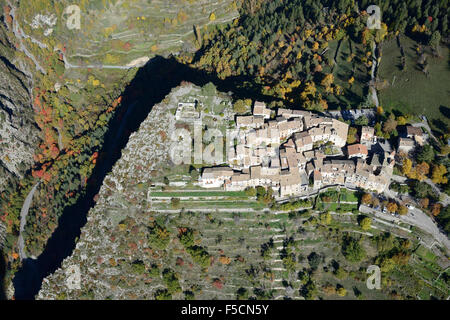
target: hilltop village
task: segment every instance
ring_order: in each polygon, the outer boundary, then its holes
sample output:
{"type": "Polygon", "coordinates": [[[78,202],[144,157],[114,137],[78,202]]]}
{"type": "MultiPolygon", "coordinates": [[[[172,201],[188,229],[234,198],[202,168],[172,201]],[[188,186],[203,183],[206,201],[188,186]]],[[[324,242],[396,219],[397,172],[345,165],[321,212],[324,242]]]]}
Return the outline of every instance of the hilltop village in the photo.
{"type": "Polygon", "coordinates": [[[370,190],[381,193],[389,186],[395,162],[395,152],[388,143],[377,141],[373,128],[368,126],[362,127],[360,143],[347,146],[348,124],[329,117],[320,116],[309,111],[278,109],[276,117],[272,117],[273,111],[260,102],[255,102],[252,115],[236,117],[236,126],[240,133],[236,141],[228,146],[227,166],[220,166],[204,169],[199,180],[200,187],[215,188],[221,187],[229,191],[238,191],[257,186],[270,187],[278,197],[302,196],[328,186],[340,186],[370,190]]]}

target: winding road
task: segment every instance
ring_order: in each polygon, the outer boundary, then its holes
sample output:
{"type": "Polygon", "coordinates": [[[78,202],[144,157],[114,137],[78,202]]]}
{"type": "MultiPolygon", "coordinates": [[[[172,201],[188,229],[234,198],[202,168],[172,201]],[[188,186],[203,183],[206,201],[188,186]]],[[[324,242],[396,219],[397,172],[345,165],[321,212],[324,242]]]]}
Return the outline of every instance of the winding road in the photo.
{"type": "Polygon", "coordinates": [[[28,215],[31,204],[34,194],[35,193],[40,182],[39,182],[34,185],[34,186],[29,193],[25,199],[24,203],[21,210],[20,217],[21,217],[20,224],[20,233],[18,242],[19,250],[19,255],[21,260],[26,259],[27,257],[24,251],[24,244],[23,233],[25,228],[27,215],[28,215]]]}
{"type": "MultiPolygon", "coordinates": [[[[23,38],[29,38],[29,37],[25,35],[20,26],[16,18],[15,13],[16,8],[10,3],[8,2],[9,6],[11,9],[9,14],[13,20],[13,24],[12,29],[13,33],[15,36],[19,41],[19,50],[23,52],[26,56],[32,60],[35,65],[37,70],[44,74],[47,74],[46,70],[42,67],[34,56],[27,48],[23,43],[23,38]]],[[[40,44],[37,40],[33,41],[35,39],[31,39],[31,41],[40,44]]]]}

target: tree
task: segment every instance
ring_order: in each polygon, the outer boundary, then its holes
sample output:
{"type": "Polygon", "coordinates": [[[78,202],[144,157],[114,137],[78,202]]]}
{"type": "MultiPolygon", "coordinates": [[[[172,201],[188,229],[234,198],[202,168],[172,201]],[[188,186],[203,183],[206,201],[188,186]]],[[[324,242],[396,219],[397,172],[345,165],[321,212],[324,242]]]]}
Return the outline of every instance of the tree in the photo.
{"type": "Polygon", "coordinates": [[[401,215],[406,215],[408,212],[408,208],[404,205],[399,205],[398,210],[398,214],[401,215]]]}
{"type": "Polygon", "coordinates": [[[371,204],[372,200],[372,198],[371,194],[367,193],[366,193],[362,196],[361,201],[362,203],[366,205],[367,205],[371,204]]]}
{"type": "Polygon", "coordinates": [[[450,232],[450,206],[446,206],[440,213],[436,218],[439,224],[447,233],[448,235],[450,232]]]}
{"type": "Polygon", "coordinates": [[[408,158],[404,158],[403,161],[401,169],[402,174],[408,176],[411,171],[412,167],[412,161],[408,158]]]}
{"type": "Polygon", "coordinates": [[[419,164],[418,164],[415,169],[416,175],[416,179],[420,181],[421,181],[425,180],[427,175],[428,175],[430,167],[427,162],[423,162],[419,164]]]}
{"type": "Polygon", "coordinates": [[[427,198],[423,198],[421,199],[420,199],[419,203],[421,207],[425,209],[428,208],[429,204],[429,199],[427,198]]]}
{"type": "Polygon", "coordinates": [[[325,225],[329,225],[332,221],[332,216],[330,212],[328,212],[320,214],[319,219],[320,219],[320,223],[325,225]]]}
{"type": "Polygon", "coordinates": [[[315,283],[311,279],[302,287],[301,292],[302,296],[307,300],[312,300],[316,297],[317,293],[317,289],[315,283]]]}
{"type": "Polygon", "coordinates": [[[375,131],[375,136],[379,137],[383,136],[383,133],[381,129],[382,127],[380,122],[377,122],[374,127],[375,131]]]}
{"type": "Polygon", "coordinates": [[[334,77],[333,74],[328,74],[322,79],[321,84],[321,85],[327,88],[331,86],[332,85],[334,81],[334,77]]]}
{"type": "Polygon", "coordinates": [[[356,135],[357,133],[357,129],[354,127],[350,127],[348,131],[347,142],[347,144],[351,144],[355,143],[357,139],[356,135]]]}
{"type": "Polygon", "coordinates": [[[393,118],[391,118],[391,117],[387,119],[383,126],[383,132],[386,133],[390,134],[396,130],[397,125],[397,121],[393,118]]]}
{"type": "Polygon", "coordinates": [[[168,291],[167,289],[158,289],[155,293],[155,300],[172,300],[172,296],[168,291]]]}
{"type": "Polygon", "coordinates": [[[132,263],[132,267],[133,273],[139,274],[143,274],[146,270],[146,268],[144,262],[140,260],[137,260],[132,263]]]}
{"type": "Polygon", "coordinates": [[[398,125],[406,125],[407,121],[406,117],[402,116],[398,116],[400,117],[397,117],[397,121],[398,125]]]}
{"type": "Polygon", "coordinates": [[[149,230],[148,239],[148,245],[153,248],[161,249],[161,250],[165,249],[170,241],[170,231],[160,226],[160,225],[156,223],[149,227],[148,232],[149,230]]]}
{"type": "Polygon", "coordinates": [[[312,270],[317,270],[318,267],[322,261],[322,256],[316,253],[317,252],[313,252],[309,255],[308,256],[308,261],[310,266],[312,270]]]}
{"type": "Polygon", "coordinates": [[[336,291],[339,296],[343,297],[347,295],[347,290],[343,287],[342,286],[338,288],[337,291],[336,291]]]}
{"type": "Polygon", "coordinates": [[[418,153],[416,158],[418,162],[425,162],[430,163],[434,160],[435,156],[435,153],[432,146],[428,144],[426,145],[424,145],[420,151],[418,153]]]}
{"type": "Polygon", "coordinates": [[[169,269],[165,269],[162,274],[163,276],[163,280],[167,287],[168,291],[170,294],[174,294],[178,293],[182,291],[182,289],[179,283],[179,279],[178,276],[173,270],[169,269]]]}
{"type": "Polygon", "coordinates": [[[177,209],[180,207],[181,202],[179,198],[171,198],[171,204],[172,208],[177,209]]]}
{"type": "Polygon", "coordinates": [[[450,152],[450,146],[446,144],[447,145],[442,146],[441,149],[441,154],[445,156],[447,156],[450,152]]]}
{"type": "Polygon", "coordinates": [[[387,209],[390,213],[394,213],[397,212],[398,208],[398,207],[397,203],[393,202],[389,202],[386,207],[387,209]]]}
{"type": "Polygon", "coordinates": [[[359,224],[362,229],[362,230],[366,231],[371,229],[371,218],[367,217],[364,217],[364,218],[360,220],[359,224]]]}
{"type": "Polygon", "coordinates": [[[248,187],[244,190],[246,195],[250,197],[255,197],[257,194],[257,190],[253,187],[248,187]]]}
{"type": "Polygon", "coordinates": [[[433,32],[430,38],[428,45],[435,49],[437,49],[439,45],[441,39],[441,35],[440,32],[436,30],[436,31],[433,32]]]}
{"type": "Polygon", "coordinates": [[[248,295],[248,290],[242,287],[238,289],[236,293],[236,299],[239,300],[248,300],[249,294],[248,295]]]}
{"type": "Polygon", "coordinates": [[[193,167],[191,167],[190,174],[190,175],[192,179],[192,180],[197,181],[199,177],[199,173],[197,169],[193,167]]]}
{"type": "Polygon", "coordinates": [[[425,182],[415,181],[412,186],[413,188],[415,197],[420,198],[431,197],[435,197],[435,194],[431,186],[425,182]]]}
{"type": "Polygon", "coordinates": [[[379,115],[379,116],[384,114],[384,110],[382,106],[378,106],[377,109],[377,115],[379,115]]]}
{"type": "Polygon", "coordinates": [[[433,215],[434,216],[438,216],[440,214],[442,207],[443,206],[439,203],[434,203],[431,207],[431,212],[433,215]]]}
{"type": "Polygon", "coordinates": [[[380,205],[380,202],[378,198],[374,197],[372,200],[372,206],[376,208],[377,207],[380,205]]]}
{"type": "Polygon", "coordinates": [[[442,164],[438,164],[440,165],[435,165],[433,166],[432,175],[432,179],[433,183],[438,184],[446,184],[448,181],[447,177],[444,176],[447,174],[447,170],[445,166],[442,164]]]}
{"type": "Polygon", "coordinates": [[[355,120],[355,124],[358,125],[363,126],[367,126],[369,122],[369,118],[368,120],[367,116],[363,115],[361,116],[355,120]]]}
{"type": "Polygon", "coordinates": [[[366,255],[366,253],[364,249],[358,240],[349,236],[344,239],[342,246],[342,252],[345,258],[351,262],[358,262],[362,260],[366,255]]]}
{"type": "Polygon", "coordinates": [[[243,113],[247,112],[247,108],[246,104],[244,100],[239,99],[239,100],[236,101],[233,106],[233,110],[237,113],[243,113]]]}

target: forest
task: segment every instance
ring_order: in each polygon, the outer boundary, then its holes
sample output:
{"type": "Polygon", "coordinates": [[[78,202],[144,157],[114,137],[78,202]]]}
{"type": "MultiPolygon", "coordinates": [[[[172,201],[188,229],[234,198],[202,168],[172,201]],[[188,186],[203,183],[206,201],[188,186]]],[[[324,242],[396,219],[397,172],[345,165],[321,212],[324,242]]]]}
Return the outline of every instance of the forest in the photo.
{"type": "Polygon", "coordinates": [[[232,24],[207,33],[203,35],[203,45],[192,60],[193,66],[216,73],[222,79],[240,76],[263,86],[263,93],[270,96],[281,98],[290,103],[302,104],[308,109],[323,111],[331,107],[336,107],[344,102],[354,107],[363,106],[369,80],[372,63],[370,57],[373,53],[371,46],[372,41],[379,43],[386,37],[393,37],[400,33],[404,33],[425,44],[437,42],[448,35],[447,1],[378,1],[382,11],[381,30],[370,30],[366,27],[369,14],[364,10],[373,2],[344,0],[336,1],[303,1],[299,0],[287,1],[280,0],[268,1],[255,0],[242,2],[241,17],[232,24]],[[351,54],[346,58],[348,62],[352,62],[351,71],[343,75],[336,60],[339,47],[344,40],[349,42],[351,54]],[[363,90],[356,90],[358,81],[363,86],[363,90]]]}

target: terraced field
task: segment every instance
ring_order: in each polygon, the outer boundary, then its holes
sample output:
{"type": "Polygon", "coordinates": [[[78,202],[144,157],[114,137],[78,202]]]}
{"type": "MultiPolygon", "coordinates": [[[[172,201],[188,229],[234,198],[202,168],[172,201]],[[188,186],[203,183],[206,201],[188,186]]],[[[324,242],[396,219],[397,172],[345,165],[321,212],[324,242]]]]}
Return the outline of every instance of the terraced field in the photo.
{"type": "Polygon", "coordinates": [[[204,29],[219,23],[229,22],[238,17],[237,7],[234,1],[228,0],[218,0],[213,2],[204,0],[178,0],[174,1],[146,0],[136,0],[132,1],[118,0],[70,1],[66,0],[54,2],[51,7],[48,0],[37,0],[32,3],[21,1],[18,10],[18,18],[25,33],[35,44],[39,43],[60,50],[66,54],[66,66],[121,66],[138,65],[146,62],[153,56],[176,52],[183,48],[192,51],[199,45],[194,33],[195,28],[199,33],[198,38],[201,42],[201,33],[204,29]],[[74,5],[78,7],[80,15],[80,29],[76,28],[74,23],[77,11],[66,9],[74,5]]]}

